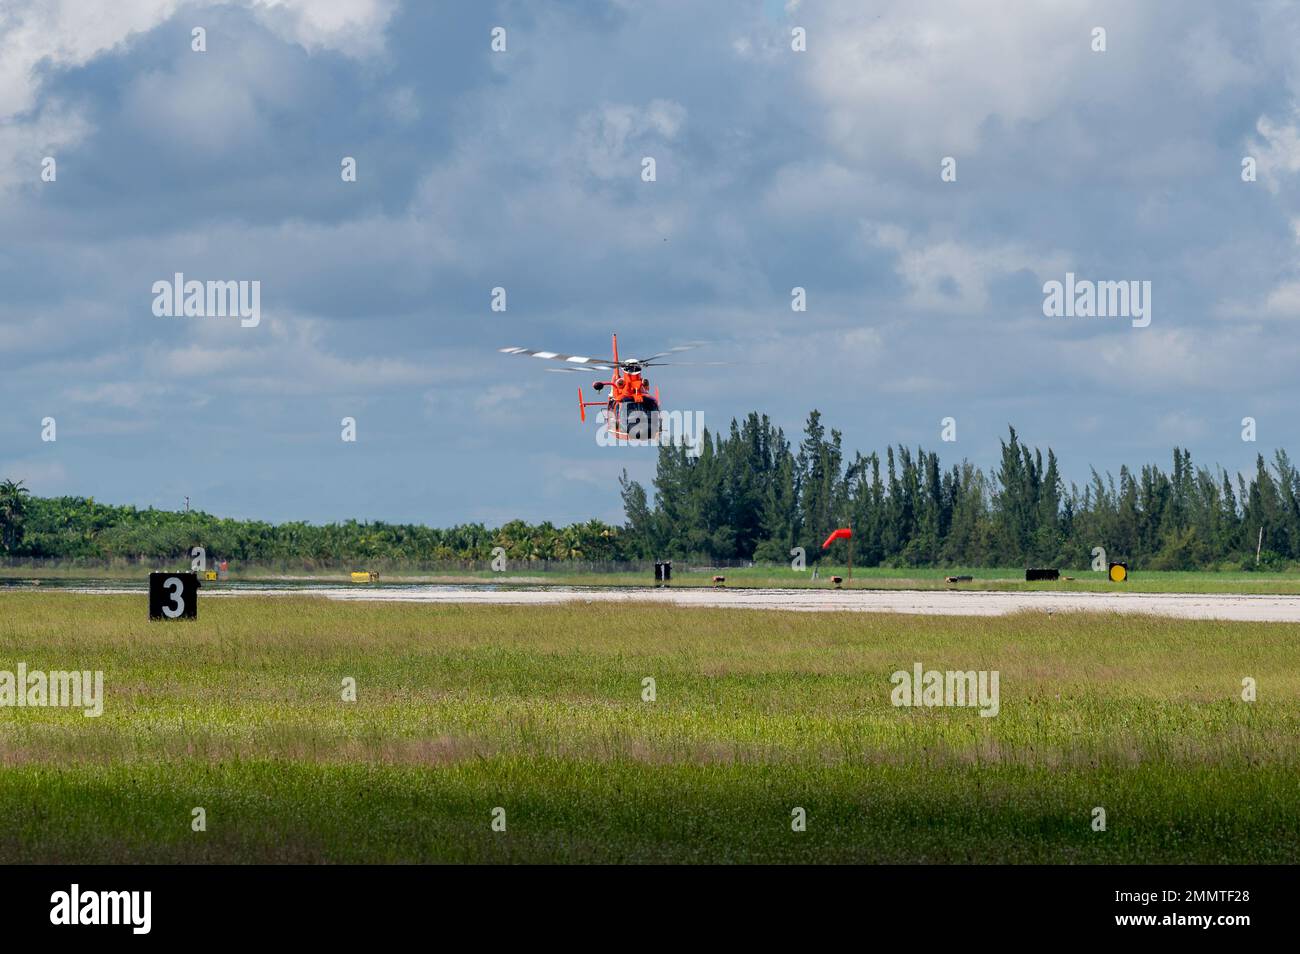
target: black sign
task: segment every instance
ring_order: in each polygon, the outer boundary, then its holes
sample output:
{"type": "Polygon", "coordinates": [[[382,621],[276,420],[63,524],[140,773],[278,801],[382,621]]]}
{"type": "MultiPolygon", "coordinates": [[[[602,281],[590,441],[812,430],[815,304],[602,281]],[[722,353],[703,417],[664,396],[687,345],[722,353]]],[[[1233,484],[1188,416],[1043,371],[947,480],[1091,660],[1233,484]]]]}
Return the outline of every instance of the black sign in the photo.
{"type": "Polygon", "coordinates": [[[671,581],[672,564],[671,561],[657,561],[655,564],[655,578],[657,584],[666,584],[671,581]]]}
{"type": "Polygon", "coordinates": [[[1026,570],[1026,581],[1034,581],[1055,580],[1059,580],[1059,569],[1053,568],[1030,568],[1026,570]]]}
{"type": "Polygon", "coordinates": [[[197,593],[199,582],[196,572],[151,572],[149,579],[149,616],[150,620],[193,619],[197,618],[197,593]]]}

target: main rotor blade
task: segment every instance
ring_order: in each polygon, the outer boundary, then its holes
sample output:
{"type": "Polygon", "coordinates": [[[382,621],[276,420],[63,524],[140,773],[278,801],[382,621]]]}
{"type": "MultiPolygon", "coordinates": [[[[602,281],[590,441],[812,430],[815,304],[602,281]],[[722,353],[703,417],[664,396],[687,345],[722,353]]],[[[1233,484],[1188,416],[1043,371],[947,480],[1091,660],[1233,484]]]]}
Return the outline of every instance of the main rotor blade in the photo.
{"type": "Polygon", "coordinates": [[[671,362],[645,361],[639,363],[641,367],[670,367],[674,366],[679,367],[687,366],[692,367],[703,367],[724,366],[730,364],[730,362],[713,361],[714,362],[671,362]]]}
{"type": "Polygon", "coordinates": [[[574,365],[586,368],[608,371],[613,370],[612,364],[609,360],[584,356],[568,355],[549,351],[511,347],[498,349],[502,353],[561,361],[574,365]]]}
{"type": "Polygon", "coordinates": [[[658,358],[667,357],[680,352],[694,349],[702,346],[703,342],[697,342],[671,348],[667,351],[651,355],[643,359],[625,359],[625,363],[635,363],[644,365],[658,358]]]}

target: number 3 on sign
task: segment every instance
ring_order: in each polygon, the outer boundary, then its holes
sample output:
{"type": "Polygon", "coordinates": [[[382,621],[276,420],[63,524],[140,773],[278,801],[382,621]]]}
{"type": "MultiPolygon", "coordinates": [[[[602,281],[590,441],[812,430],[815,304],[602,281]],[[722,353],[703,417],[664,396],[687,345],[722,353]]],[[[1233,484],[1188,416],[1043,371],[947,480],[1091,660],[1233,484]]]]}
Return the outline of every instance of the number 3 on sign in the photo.
{"type": "Polygon", "coordinates": [[[164,585],[171,595],[170,604],[163,606],[162,611],[165,616],[172,619],[180,617],[184,613],[185,604],[183,593],[184,584],[179,577],[172,576],[167,578],[164,585]]]}
{"type": "Polygon", "coordinates": [[[149,575],[149,618],[155,620],[195,619],[197,615],[197,590],[199,586],[197,573],[191,572],[154,572],[149,575]]]}

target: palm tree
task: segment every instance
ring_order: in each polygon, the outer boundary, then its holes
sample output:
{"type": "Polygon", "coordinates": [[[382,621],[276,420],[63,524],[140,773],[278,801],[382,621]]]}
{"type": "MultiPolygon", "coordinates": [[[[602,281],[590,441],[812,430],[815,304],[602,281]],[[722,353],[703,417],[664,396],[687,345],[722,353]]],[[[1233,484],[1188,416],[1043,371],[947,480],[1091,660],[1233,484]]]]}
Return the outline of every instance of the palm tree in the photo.
{"type": "Polygon", "coordinates": [[[17,482],[8,479],[0,483],[0,546],[7,552],[12,552],[21,540],[23,519],[26,511],[26,498],[30,493],[21,480],[17,482]]]}

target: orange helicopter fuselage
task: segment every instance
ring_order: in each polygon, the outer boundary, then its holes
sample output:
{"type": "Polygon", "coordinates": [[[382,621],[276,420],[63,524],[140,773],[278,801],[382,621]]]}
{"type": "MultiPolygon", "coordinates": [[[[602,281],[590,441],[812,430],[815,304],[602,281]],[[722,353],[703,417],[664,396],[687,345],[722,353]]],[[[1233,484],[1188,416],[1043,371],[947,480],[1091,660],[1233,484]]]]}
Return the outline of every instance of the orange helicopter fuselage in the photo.
{"type": "Polygon", "coordinates": [[[627,440],[640,438],[627,432],[627,420],[625,415],[620,415],[620,409],[632,408],[652,418],[647,423],[651,429],[646,436],[653,436],[658,429],[657,417],[659,406],[659,396],[657,387],[652,395],[649,384],[641,370],[629,370],[620,363],[618,355],[617,336],[613,335],[612,340],[614,372],[611,380],[594,383],[597,390],[610,388],[610,396],[604,401],[584,402],[581,387],[579,393],[580,419],[585,422],[585,407],[604,406],[607,410],[606,427],[616,438],[627,440]]]}

